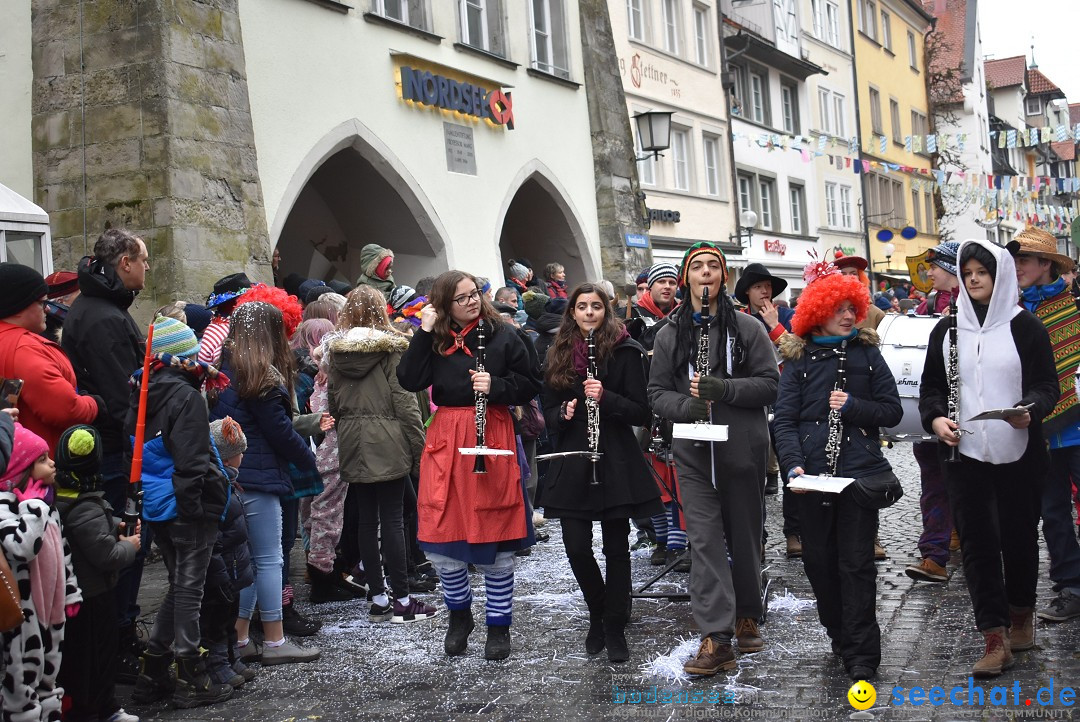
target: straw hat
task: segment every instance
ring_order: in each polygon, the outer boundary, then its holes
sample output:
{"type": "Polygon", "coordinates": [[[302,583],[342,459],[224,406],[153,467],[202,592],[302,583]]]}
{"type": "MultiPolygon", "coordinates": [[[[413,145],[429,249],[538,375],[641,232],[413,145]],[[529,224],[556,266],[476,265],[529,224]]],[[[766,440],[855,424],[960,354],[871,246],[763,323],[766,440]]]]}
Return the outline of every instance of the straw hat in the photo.
{"type": "Polygon", "coordinates": [[[1060,274],[1069,271],[1076,265],[1076,261],[1065,255],[1057,252],[1057,239],[1045,230],[1029,226],[1015,237],[1006,247],[1014,257],[1020,255],[1031,255],[1049,260],[1054,264],[1056,273],[1060,274]]]}

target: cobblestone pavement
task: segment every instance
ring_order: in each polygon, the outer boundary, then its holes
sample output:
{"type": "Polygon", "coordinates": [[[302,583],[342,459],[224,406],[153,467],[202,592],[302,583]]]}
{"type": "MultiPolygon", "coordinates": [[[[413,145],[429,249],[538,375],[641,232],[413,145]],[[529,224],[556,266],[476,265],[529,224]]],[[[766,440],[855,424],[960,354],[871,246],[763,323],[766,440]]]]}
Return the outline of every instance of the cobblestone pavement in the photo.
{"type": "MultiPolygon", "coordinates": [[[[696,681],[672,675],[691,648],[697,639],[688,603],[637,599],[628,633],[632,657],[628,664],[610,665],[604,654],[589,658],[582,648],[588,616],[563,553],[557,523],[545,525],[552,538],[518,563],[512,657],[506,662],[483,661],[482,580],[473,579],[478,625],[465,656],[449,660],[441,649],[446,626],[445,610],[435,620],[406,625],[369,624],[365,602],[308,606],[302,578],[296,577],[298,608],[324,621],[322,632],[308,641],[324,651],[318,663],[267,668],[225,704],[185,711],[129,704],[130,688],[120,688],[126,708],[151,720],[484,720],[588,720],[626,717],[664,719],[847,719],[854,711],[847,701],[848,681],[818,621],[809,584],[799,561],[785,559],[779,495],[767,499],[770,538],[766,558],[771,585],[764,652],[741,657],[734,673],[696,681]],[[638,703],[617,702],[621,693],[650,695],[652,689],[702,695],[705,702],[638,703]]],[[[907,492],[902,500],[882,513],[880,537],[891,558],[878,565],[878,619],[883,631],[883,658],[876,683],[877,703],[869,712],[877,720],[1073,719],[1071,708],[1060,704],[1063,686],[1080,686],[1080,622],[1039,625],[1036,650],[1018,654],[1017,665],[997,680],[982,682],[984,704],[968,704],[969,669],[983,651],[957,555],[950,562],[951,581],[942,585],[912,582],[902,570],[918,557],[916,542],[920,529],[918,468],[907,445],[886,452],[907,492]],[[963,687],[956,697],[964,704],[890,705],[894,687],[963,687]],[[1054,706],[1040,707],[1038,691],[1053,686],[1054,706]]],[[[163,564],[147,567],[142,602],[150,621],[166,584],[163,564]]],[[[654,569],[638,552],[632,562],[637,585],[649,578],[654,569]]],[[[1040,605],[1051,599],[1045,551],[1041,560],[1040,605]]],[[[302,575],[302,558],[294,551],[293,576],[302,575]]],[[[671,574],[662,581],[679,585],[681,575],[671,574]]]]}

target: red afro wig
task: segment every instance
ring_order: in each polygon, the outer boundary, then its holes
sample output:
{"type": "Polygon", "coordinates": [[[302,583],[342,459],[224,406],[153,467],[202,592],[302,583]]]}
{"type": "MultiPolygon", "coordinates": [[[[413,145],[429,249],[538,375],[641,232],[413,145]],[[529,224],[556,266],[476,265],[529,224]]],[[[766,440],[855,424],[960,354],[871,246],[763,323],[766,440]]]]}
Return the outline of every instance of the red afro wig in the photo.
{"type": "Polygon", "coordinates": [[[850,301],[856,310],[856,323],[862,322],[866,318],[870,299],[868,291],[856,277],[834,273],[819,278],[808,285],[798,298],[795,314],[791,321],[793,334],[805,337],[828,321],[842,302],[850,301]]]}
{"type": "Polygon", "coordinates": [[[282,312],[284,329],[288,337],[292,337],[296,329],[302,321],[303,308],[296,296],[289,294],[283,289],[262,284],[256,284],[236,300],[236,306],[253,302],[263,302],[273,306],[282,312]]]}

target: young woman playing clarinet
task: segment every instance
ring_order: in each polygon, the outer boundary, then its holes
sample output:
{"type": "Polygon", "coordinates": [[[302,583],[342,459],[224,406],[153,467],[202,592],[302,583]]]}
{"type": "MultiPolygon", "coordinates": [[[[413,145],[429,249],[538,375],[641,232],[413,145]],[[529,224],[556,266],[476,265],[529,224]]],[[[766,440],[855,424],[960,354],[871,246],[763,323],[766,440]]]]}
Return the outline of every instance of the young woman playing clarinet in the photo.
{"type": "Polygon", "coordinates": [[[981,240],[966,240],[959,247],[960,290],[953,332],[949,328],[953,318],[943,318],[931,333],[922,379],[919,406],[923,427],[939,438],[943,455],[958,446],[958,460],[943,464],[949,502],[960,538],[965,577],[973,605],[976,625],[985,638],[985,652],[971,670],[974,677],[995,677],[1015,663],[1012,652],[1034,648],[1034,613],[1039,561],[1038,532],[1041,504],[1041,481],[1050,462],[1040,422],[1056,406],[1060,393],[1050,338],[1041,320],[1017,304],[1018,283],[1013,259],[1005,249],[981,240]],[[1002,420],[967,421],[984,411],[1014,407],[1027,406],[1026,411],[1002,420]]]}
{"type": "MultiPolygon", "coordinates": [[[[843,275],[834,265],[824,262],[811,265],[803,275],[808,284],[800,296],[790,333],[781,340],[780,349],[784,362],[773,425],[781,471],[790,479],[803,474],[860,478],[891,473],[891,466],[882,454],[878,428],[898,424],[903,412],[895,381],[879,350],[876,331],[856,328],[866,317],[870,297],[857,277],[843,275]]],[[[876,617],[876,572],[874,564],[874,541],[877,528],[877,509],[864,506],[852,483],[839,494],[812,492],[799,494],[804,567],[817,599],[819,618],[852,680],[872,680],[880,663],[880,630],[876,617]]]]}
{"type": "Polygon", "coordinates": [[[418,540],[439,574],[450,619],[444,650],[451,656],[464,654],[474,624],[467,565],[474,564],[485,576],[487,636],[484,656],[491,661],[509,657],[514,577],[514,552],[532,546],[534,539],[530,508],[515,453],[475,457],[461,454],[459,448],[517,449],[509,406],[527,404],[541,390],[527,351],[514,329],[506,324],[482,293],[474,275],[452,269],[435,280],[428,305],[421,311],[421,327],[417,329],[396,370],[402,388],[416,392],[430,387],[432,401],[439,407],[430,425],[420,465],[418,540]]]}
{"type": "Polygon", "coordinates": [[[632,339],[612,309],[611,300],[598,284],[584,283],[572,290],[563,319],[546,361],[543,400],[549,430],[558,436],[554,452],[571,454],[554,458],[548,469],[542,498],[546,517],[561,519],[564,546],[572,569],[584,595],[591,619],[585,645],[588,654],[597,654],[607,646],[609,662],[624,662],[630,657],[624,632],[631,610],[631,583],[629,545],[629,519],[647,517],[662,512],[658,489],[631,427],[648,425],[651,415],[647,397],[644,349],[632,339]],[[606,583],[592,552],[592,530],[594,520],[600,520],[606,564],[606,583]]]}

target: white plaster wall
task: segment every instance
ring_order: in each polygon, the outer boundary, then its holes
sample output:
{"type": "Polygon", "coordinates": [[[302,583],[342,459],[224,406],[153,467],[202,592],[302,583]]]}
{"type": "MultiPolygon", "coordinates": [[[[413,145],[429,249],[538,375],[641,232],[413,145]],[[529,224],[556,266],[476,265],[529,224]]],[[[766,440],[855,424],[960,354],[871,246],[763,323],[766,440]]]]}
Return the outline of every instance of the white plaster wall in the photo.
{"type": "Polygon", "coordinates": [[[25,0],[0,0],[0,96],[3,100],[0,104],[0,182],[27,198],[34,199],[33,167],[31,139],[32,96],[31,16],[30,3],[25,0]]]}
{"type": "MultiPolygon", "coordinates": [[[[323,152],[314,150],[344,124],[352,124],[383,154],[385,171],[416,193],[445,245],[448,266],[461,265],[478,274],[501,279],[504,274],[498,251],[503,215],[512,198],[514,180],[529,163],[547,169],[556,185],[565,189],[565,202],[581,227],[587,247],[583,255],[586,268],[599,275],[598,231],[586,91],[529,76],[528,4],[514,0],[505,3],[510,44],[509,58],[520,65],[516,70],[452,47],[460,39],[455,1],[431,0],[433,32],[444,37],[439,43],[364,20],[370,0],[357,0],[346,15],[313,3],[293,0],[245,0],[240,7],[253,124],[271,245],[275,243],[297,195],[323,152]],[[410,107],[398,98],[391,52],[407,53],[512,88],[515,131],[474,123],[477,175],[472,177],[446,171],[442,121],[462,122],[437,111],[410,107]]],[[[572,80],[582,81],[577,0],[566,0],[572,80]]]]}
{"type": "MultiPolygon", "coordinates": [[[[651,110],[674,112],[672,125],[688,131],[690,144],[690,191],[675,190],[672,150],[665,151],[656,163],[655,184],[641,184],[650,208],[677,211],[681,217],[680,223],[654,222],[649,232],[654,240],[663,244],[690,244],[702,240],[726,242],[735,229],[735,215],[731,186],[731,152],[728,136],[728,113],[726,96],[720,83],[720,50],[718,24],[719,3],[714,0],[704,0],[695,4],[709,10],[708,61],[704,66],[697,63],[692,3],[680,3],[680,51],[677,55],[664,51],[662,14],[660,2],[643,2],[646,15],[646,41],[630,40],[626,0],[609,0],[608,4],[619,67],[630,115],[651,110]],[[719,196],[707,195],[703,140],[705,133],[719,140],[719,196]]],[[[639,178],[643,166],[639,163],[639,178]]]]}

